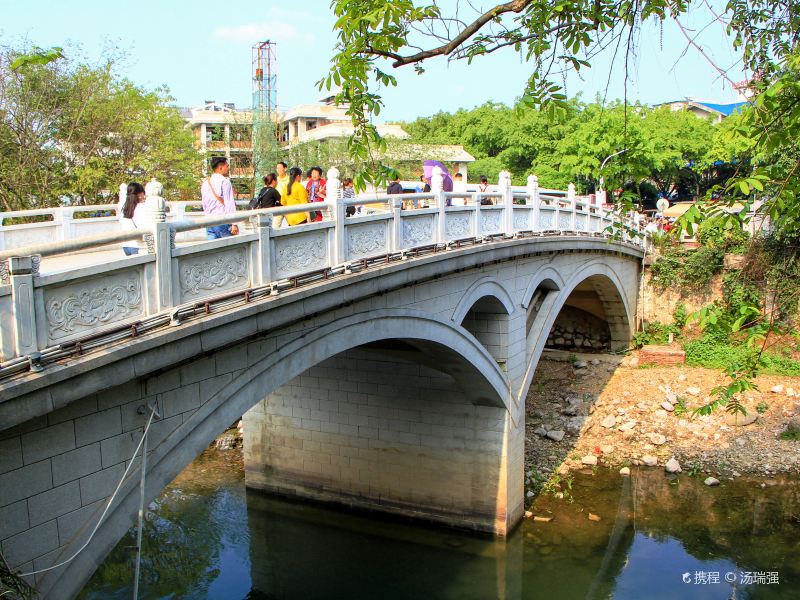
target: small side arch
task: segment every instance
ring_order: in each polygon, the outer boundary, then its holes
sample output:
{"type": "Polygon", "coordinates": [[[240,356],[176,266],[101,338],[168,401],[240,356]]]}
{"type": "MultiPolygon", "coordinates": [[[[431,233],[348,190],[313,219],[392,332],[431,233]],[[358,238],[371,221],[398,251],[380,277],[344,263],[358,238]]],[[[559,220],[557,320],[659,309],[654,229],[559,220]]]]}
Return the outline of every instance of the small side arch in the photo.
{"type": "Polygon", "coordinates": [[[504,286],[498,281],[491,277],[483,277],[472,284],[466,291],[454,310],[451,320],[457,324],[461,324],[468,313],[479,300],[485,297],[490,296],[494,298],[501,303],[510,317],[515,310],[514,303],[510,294],[504,286]]]}
{"type": "Polygon", "coordinates": [[[517,401],[522,402],[525,397],[546,342],[547,335],[570,295],[581,283],[591,280],[600,299],[606,307],[607,316],[613,339],[618,343],[628,343],[631,335],[631,325],[633,317],[621,278],[606,260],[593,260],[574,273],[557,293],[548,294],[542,303],[529,331],[527,339],[528,356],[525,374],[517,394],[517,401]]]}
{"type": "Polygon", "coordinates": [[[527,310],[532,302],[534,294],[538,289],[543,288],[549,291],[557,291],[563,289],[565,285],[563,278],[558,271],[553,268],[548,266],[543,268],[536,272],[533,278],[529,284],[523,296],[521,307],[527,310]]]}

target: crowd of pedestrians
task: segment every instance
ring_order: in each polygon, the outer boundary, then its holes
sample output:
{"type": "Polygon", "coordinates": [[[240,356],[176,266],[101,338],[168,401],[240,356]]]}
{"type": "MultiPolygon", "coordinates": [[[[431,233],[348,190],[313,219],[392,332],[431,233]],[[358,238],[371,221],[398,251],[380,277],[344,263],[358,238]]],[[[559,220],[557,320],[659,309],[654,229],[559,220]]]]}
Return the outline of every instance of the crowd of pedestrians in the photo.
{"type": "MultiPolygon", "coordinates": [[[[320,166],[314,166],[305,173],[298,167],[289,168],[285,162],[277,162],[274,171],[263,177],[263,186],[250,202],[248,208],[252,210],[298,205],[325,201],[328,195],[327,182],[320,166]]],[[[227,157],[214,157],[211,161],[211,174],[201,183],[201,202],[204,215],[209,217],[233,214],[237,210],[233,186],[229,177],[230,166],[227,157]]],[[[134,231],[144,227],[146,219],[144,187],[140,183],[132,182],[127,187],[127,197],[121,202],[120,217],[122,231],[134,231]]],[[[323,220],[322,211],[307,211],[273,216],[272,228],[298,225],[323,220]]],[[[412,190],[404,187],[397,173],[387,187],[386,194],[430,193],[431,189],[431,177],[423,174],[412,190]]],[[[463,192],[465,196],[454,196],[448,199],[448,205],[457,206],[466,205],[468,196],[467,187],[461,173],[456,173],[451,180],[451,188],[445,191],[463,192]]],[[[236,235],[240,232],[237,224],[222,224],[206,227],[206,238],[212,240],[236,235]]],[[[356,198],[353,179],[346,178],[342,180],[341,197],[346,200],[356,198]]],[[[137,254],[141,248],[141,241],[125,241],[121,247],[127,256],[137,254]]],[[[419,201],[403,201],[403,209],[422,208],[426,205],[419,201]]],[[[485,193],[490,192],[487,176],[481,176],[478,191],[485,193]]],[[[346,206],[346,216],[353,216],[359,210],[354,206],[346,206]]],[[[483,198],[481,204],[492,204],[491,198],[483,198]]]]}

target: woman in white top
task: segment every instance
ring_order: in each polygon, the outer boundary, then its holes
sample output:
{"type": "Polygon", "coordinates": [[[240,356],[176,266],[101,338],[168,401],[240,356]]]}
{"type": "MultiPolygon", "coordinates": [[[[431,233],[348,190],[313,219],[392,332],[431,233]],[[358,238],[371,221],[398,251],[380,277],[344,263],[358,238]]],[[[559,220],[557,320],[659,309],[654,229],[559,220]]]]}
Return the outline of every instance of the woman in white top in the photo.
{"type": "MultiPolygon", "coordinates": [[[[146,211],[144,202],[145,198],[145,189],[140,183],[132,182],[127,185],[127,197],[123,206],[122,211],[121,223],[123,231],[132,231],[141,230],[144,235],[145,215],[146,211]]],[[[137,255],[141,246],[139,240],[129,240],[122,243],[122,249],[126,256],[137,255]]]]}

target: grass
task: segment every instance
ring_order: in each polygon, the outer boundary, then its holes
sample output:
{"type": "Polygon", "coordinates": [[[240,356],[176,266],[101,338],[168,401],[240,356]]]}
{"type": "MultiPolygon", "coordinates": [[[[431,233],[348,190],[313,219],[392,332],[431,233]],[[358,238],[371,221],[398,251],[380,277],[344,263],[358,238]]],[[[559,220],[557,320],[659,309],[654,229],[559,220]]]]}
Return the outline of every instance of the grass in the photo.
{"type": "Polygon", "coordinates": [[[796,431],[791,431],[787,430],[780,434],[780,439],[785,440],[796,441],[800,441],[800,432],[796,431]]]}
{"type": "MultiPolygon", "coordinates": [[[[690,366],[696,366],[714,369],[726,369],[732,362],[741,361],[749,355],[755,354],[756,350],[745,346],[736,346],[720,342],[701,339],[686,343],[684,347],[686,354],[686,364],[690,366]]],[[[762,374],[790,376],[800,376],[800,361],[768,352],[763,355],[764,366],[761,370],[762,374]]]]}

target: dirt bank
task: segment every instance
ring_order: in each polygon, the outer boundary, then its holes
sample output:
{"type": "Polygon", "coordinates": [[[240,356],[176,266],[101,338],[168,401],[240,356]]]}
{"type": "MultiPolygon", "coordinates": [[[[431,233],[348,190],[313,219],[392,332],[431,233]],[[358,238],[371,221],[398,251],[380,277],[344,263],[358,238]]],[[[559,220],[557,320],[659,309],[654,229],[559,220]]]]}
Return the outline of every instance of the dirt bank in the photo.
{"type": "Polygon", "coordinates": [[[569,471],[595,466],[617,467],[653,463],[662,470],[669,459],[675,457],[683,470],[720,476],[800,474],[800,440],[780,438],[787,424],[800,410],[800,378],[765,376],[757,378],[759,390],[748,394],[746,404],[750,425],[733,424],[722,410],[709,416],[693,417],[691,410],[709,401],[712,389],[726,380],[719,371],[684,366],[653,368],[631,367],[620,357],[604,355],[580,355],[576,363],[564,352],[547,352],[537,370],[526,402],[526,489],[537,493],[554,472],[563,475],[569,471]]]}

